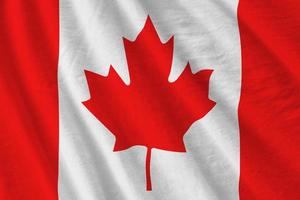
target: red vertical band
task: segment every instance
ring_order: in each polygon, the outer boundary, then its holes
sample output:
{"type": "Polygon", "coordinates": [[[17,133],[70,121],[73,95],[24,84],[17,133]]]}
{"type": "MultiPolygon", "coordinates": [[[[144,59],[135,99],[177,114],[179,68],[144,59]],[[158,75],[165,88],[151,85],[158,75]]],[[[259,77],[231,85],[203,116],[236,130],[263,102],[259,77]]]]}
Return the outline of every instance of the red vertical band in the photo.
{"type": "Polygon", "coordinates": [[[1,107],[0,112],[0,199],[7,200],[39,200],[58,199],[57,194],[58,160],[58,94],[57,71],[58,61],[59,9],[58,0],[51,1],[29,0],[0,0],[0,103],[1,107]]]}
{"type": "Polygon", "coordinates": [[[300,200],[300,194],[300,78],[300,0],[271,1],[259,0],[240,0],[238,14],[242,52],[242,86],[239,110],[241,149],[240,200],[300,200]]]}

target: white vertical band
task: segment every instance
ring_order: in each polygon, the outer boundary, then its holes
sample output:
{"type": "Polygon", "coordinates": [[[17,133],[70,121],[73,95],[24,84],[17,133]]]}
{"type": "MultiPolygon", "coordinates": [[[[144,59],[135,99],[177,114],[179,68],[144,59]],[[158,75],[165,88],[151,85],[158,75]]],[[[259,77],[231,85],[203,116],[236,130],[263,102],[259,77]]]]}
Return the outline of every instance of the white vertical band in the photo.
{"type": "Polygon", "coordinates": [[[240,48],[240,41],[237,20],[237,8],[238,0],[129,0],[91,0],[87,1],[77,0],[60,0],[60,54],[59,63],[60,127],[59,150],[59,194],[60,200],[98,200],[102,199],[117,200],[154,200],[165,199],[180,200],[184,199],[191,200],[234,200],[238,200],[239,166],[239,133],[237,111],[240,92],[241,67],[240,48]],[[145,22],[147,15],[150,15],[162,41],[167,41],[174,34],[175,42],[173,65],[169,80],[174,81],[180,74],[189,60],[193,72],[208,68],[214,70],[210,83],[210,98],[217,103],[216,107],[203,118],[193,124],[184,138],[187,153],[178,153],[153,149],[151,167],[153,192],[145,192],[145,174],[144,170],[146,147],[136,146],[121,152],[113,152],[114,136],[80,103],[89,98],[89,92],[83,70],[86,69],[104,75],[108,74],[108,69],[111,64],[127,84],[130,82],[122,39],[122,36],[133,40],[141,30],[145,22]]]}

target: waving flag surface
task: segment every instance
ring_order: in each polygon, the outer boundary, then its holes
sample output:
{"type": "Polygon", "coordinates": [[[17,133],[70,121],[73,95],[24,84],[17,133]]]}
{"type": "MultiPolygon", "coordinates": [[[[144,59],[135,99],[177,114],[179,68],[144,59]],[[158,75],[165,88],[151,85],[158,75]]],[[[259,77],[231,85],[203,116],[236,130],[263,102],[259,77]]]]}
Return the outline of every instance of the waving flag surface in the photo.
{"type": "Polygon", "coordinates": [[[0,199],[11,200],[56,200],[141,200],[185,199],[192,200],[270,200],[300,200],[300,122],[300,5],[296,0],[283,1],[235,0],[226,1],[214,0],[143,0],[114,1],[96,0],[85,1],[65,0],[47,2],[37,1],[5,0],[0,3],[0,101],[2,106],[0,117],[0,199]]]}

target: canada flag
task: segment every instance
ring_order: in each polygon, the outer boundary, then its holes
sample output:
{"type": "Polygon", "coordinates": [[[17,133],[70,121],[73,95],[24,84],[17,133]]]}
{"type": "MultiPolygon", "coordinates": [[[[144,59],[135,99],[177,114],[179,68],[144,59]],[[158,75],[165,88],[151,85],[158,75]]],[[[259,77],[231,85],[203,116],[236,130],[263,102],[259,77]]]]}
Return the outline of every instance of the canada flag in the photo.
{"type": "Polygon", "coordinates": [[[224,1],[220,0],[91,0],[87,1],[69,0],[37,1],[5,0],[0,3],[0,102],[2,106],[0,117],[0,200],[211,200],[300,200],[300,168],[300,3],[296,0],[285,1],[237,0],[224,1]]]}

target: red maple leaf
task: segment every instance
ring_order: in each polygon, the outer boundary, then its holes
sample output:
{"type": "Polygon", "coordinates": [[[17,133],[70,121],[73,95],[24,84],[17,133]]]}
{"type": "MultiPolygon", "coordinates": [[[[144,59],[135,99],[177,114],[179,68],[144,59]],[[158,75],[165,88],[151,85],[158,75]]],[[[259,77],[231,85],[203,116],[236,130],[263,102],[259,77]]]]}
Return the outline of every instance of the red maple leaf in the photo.
{"type": "Polygon", "coordinates": [[[189,63],[185,68],[180,77],[174,82],[169,82],[168,78],[172,64],[174,37],[172,37],[165,43],[161,42],[149,16],[143,29],[134,42],[123,38],[130,77],[130,84],[126,85],[111,65],[107,78],[89,71],[85,71],[89,87],[91,98],[83,103],[88,109],[100,121],[115,135],[116,139],[114,151],[121,151],[129,148],[135,145],[142,145],[147,147],[146,168],[147,190],[151,190],[150,166],[151,150],[153,148],[177,152],[186,152],[183,137],[192,123],[204,116],[214,107],[215,103],[208,98],[208,87],[210,76],[213,70],[203,70],[193,75],[189,63]]]}

